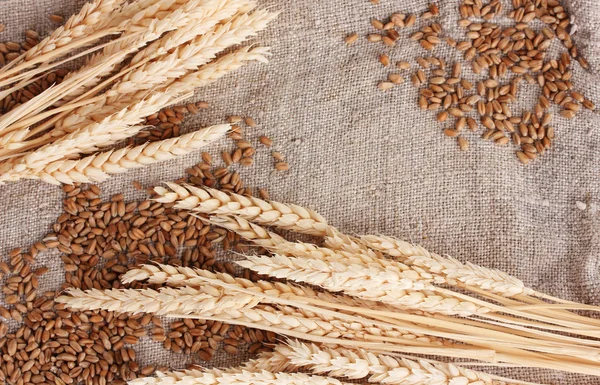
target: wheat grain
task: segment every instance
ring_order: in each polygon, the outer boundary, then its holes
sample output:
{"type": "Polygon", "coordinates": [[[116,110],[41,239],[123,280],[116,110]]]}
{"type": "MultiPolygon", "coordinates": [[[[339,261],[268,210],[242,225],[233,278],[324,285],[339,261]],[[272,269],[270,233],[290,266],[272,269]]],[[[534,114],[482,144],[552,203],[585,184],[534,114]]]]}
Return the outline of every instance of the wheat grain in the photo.
{"type": "Polygon", "coordinates": [[[275,363],[280,366],[294,366],[306,368],[317,374],[327,373],[332,376],[353,379],[359,379],[368,378],[369,382],[388,384],[411,385],[452,385],[456,384],[473,385],[488,385],[501,384],[487,374],[445,363],[435,363],[422,359],[399,358],[387,355],[374,353],[358,348],[347,348],[320,346],[312,343],[304,343],[294,340],[289,340],[286,345],[276,345],[274,354],[265,361],[275,363]],[[286,358],[290,362],[286,364],[286,358]]]}
{"type": "Polygon", "coordinates": [[[314,211],[295,205],[276,202],[269,202],[253,197],[246,197],[235,194],[229,194],[208,188],[199,188],[191,186],[183,186],[172,183],[166,183],[170,190],[159,186],[154,189],[159,196],[156,200],[163,203],[175,203],[177,208],[205,214],[218,215],[238,215],[244,219],[264,225],[275,226],[285,229],[307,234],[319,235],[323,234],[325,228],[329,227],[324,219],[314,211]]]}
{"type": "Polygon", "coordinates": [[[335,262],[329,263],[318,259],[288,257],[276,254],[272,257],[260,256],[247,256],[245,261],[236,262],[241,266],[251,269],[256,272],[278,278],[283,278],[319,286],[335,292],[340,292],[360,298],[383,302],[404,309],[413,309],[444,314],[467,316],[486,313],[491,310],[477,304],[434,293],[435,288],[419,280],[418,275],[400,274],[396,271],[391,271],[370,265],[335,262]]]}
{"type": "Polygon", "coordinates": [[[185,287],[176,289],[166,287],[158,290],[148,289],[137,290],[131,289],[115,289],[102,291],[95,289],[84,291],[77,289],[67,289],[68,296],[61,296],[56,299],[57,302],[66,304],[70,309],[93,310],[100,309],[112,311],[135,313],[153,313],[159,315],[169,314],[175,312],[182,314],[193,314],[199,316],[217,315],[227,310],[235,310],[251,308],[257,305],[259,301],[255,296],[239,293],[232,295],[212,286],[203,285],[197,288],[185,287]]]}
{"type": "Polygon", "coordinates": [[[456,285],[460,282],[464,285],[478,287],[487,291],[509,297],[521,294],[532,294],[533,290],[526,287],[522,281],[499,270],[494,270],[468,263],[464,264],[451,257],[444,257],[428,251],[422,247],[390,237],[368,235],[360,238],[370,247],[400,259],[408,265],[424,268],[439,279],[441,283],[456,285]]]}
{"type": "Polygon", "coordinates": [[[344,383],[334,378],[311,375],[300,373],[283,373],[285,372],[274,373],[266,371],[255,371],[246,369],[230,370],[211,369],[202,371],[192,370],[176,373],[159,373],[157,378],[149,377],[136,379],[129,382],[130,385],[217,385],[221,384],[238,385],[255,385],[259,384],[270,385],[343,385],[344,383]]]}
{"type": "Polygon", "coordinates": [[[108,179],[111,174],[123,173],[129,170],[147,165],[172,159],[203,147],[223,137],[230,130],[230,125],[224,124],[210,127],[178,137],[156,142],[146,143],[135,147],[109,151],[92,155],[76,160],[60,160],[49,164],[42,169],[33,173],[27,177],[40,179],[52,184],[66,184],[100,182],[108,179]]]}

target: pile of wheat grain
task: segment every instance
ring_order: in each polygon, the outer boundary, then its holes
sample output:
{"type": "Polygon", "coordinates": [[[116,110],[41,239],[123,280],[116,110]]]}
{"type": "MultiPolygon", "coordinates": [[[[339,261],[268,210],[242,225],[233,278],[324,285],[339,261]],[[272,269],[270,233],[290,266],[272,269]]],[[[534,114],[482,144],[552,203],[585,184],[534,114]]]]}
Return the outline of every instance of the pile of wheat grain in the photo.
{"type": "MultiPolygon", "coordinates": [[[[354,370],[357,378],[385,376],[380,363],[384,362],[395,369],[388,376],[398,376],[398,383],[451,384],[487,384],[495,381],[492,377],[452,365],[416,358],[412,354],[438,356],[492,365],[542,368],[600,376],[599,320],[576,313],[572,310],[600,310],[596,307],[565,301],[536,291],[508,274],[432,253],[419,246],[386,236],[348,236],[331,226],[316,212],[296,205],[273,202],[197,186],[168,183],[166,188],[156,186],[157,201],[188,211],[199,219],[232,231],[256,245],[259,254],[247,255],[238,265],[277,281],[253,281],[223,273],[215,274],[205,270],[160,264],[147,264],[130,270],[122,276],[123,283],[140,282],[166,285],[157,289],[72,290],[57,300],[73,309],[96,310],[100,309],[217,321],[265,330],[316,344],[297,347],[305,360],[299,359],[287,347],[281,347],[277,361],[291,360],[285,367],[306,366],[316,372],[345,377],[354,370]],[[265,226],[324,238],[321,245],[290,241],[268,230],[265,226]],[[449,378],[440,383],[435,374],[429,383],[412,376],[429,370],[449,378]],[[314,291],[315,285],[325,291],[314,291]]],[[[276,366],[258,369],[252,366],[217,372],[170,373],[163,377],[138,380],[147,383],[173,383],[180,384],[229,381],[247,381],[248,376],[267,376],[261,381],[283,383],[294,382],[276,366]]]]}
{"type": "MultiPolygon", "coordinates": [[[[470,138],[483,126],[482,139],[492,141],[498,146],[514,145],[517,159],[526,164],[542,155],[551,148],[556,135],[550,111],[553,105],[557,106],[563,118],[572,119],[584,109],[595,110],[595,104],[581,93],[572,81],[572,58],[586,71],[590,64],[579,52],[572,36],[578,29],[568,11],[556,0],[513,0],[508,13],[501,1],[463,0],[456,11],[461,17],[458,23],[459,30],[464,33],[464,40],[457,41],[446,34],[439,21],[429,21],[441,18],[439,7],[433,3],[419,16],[397,12],[384,21],[372,19],[371,24],[377,31],[366,36],[369,42],[382,43],[386,51],[379,59],[386,68],[396,59],[398,72],[390,72],[387,79],[378,83],[378,88],[383,91],[391,90],[404,82],[404,76],[410,76],[412,83],[419,91],[418,103],[421,110],[436,111],[438,122],[445,123],[449,118],[455,121],[442,129],[443,134],[455,140],[462,151],[468,150],[470,138]],[[519,117],[512,112],[521,87],[539,87],[539,94],[532,111],[524,111],[519,117]],[[417,41],[426,55],[411,59],[419,66],[412,74],[404,74],[412,66],[404,55],[394,58],[396,52],[394,48],[398,43],[409,44],[410,40],[417,41]],[[435,54],[436,48],[442,41],[463,55],[464,60],[448,65],[447,54],[435,54]],[[565,47],[561,55],[551,56],[549,52],[553,45],[559,50],[559,41],[565,47]],[[464,73],[461,67],[470,67],[473,73],[464,73]],[[408,41],[402,41],[404,30],[408,41]]],[[[354,32],[345,38],[346,44],[354,44],[359,36],[354,32]]]]}
{"type": "Polygon", "coordinates": [[[144,143],[114,152],[106,149],[142,132],[146,118],[193,95],[194,90],[218,79],[250,61],[266,62],[267,48],[238,46],[265,28],[278,13],[259,9],[254,0],[138,0],[127,3],[117,0],[95,0],[84,7],[48,37],[33,45],[37,41],[31,38],[31,46],[25,53],[10,55],[11,62],[0,69],[0,97],[8,111],[0,117],[0,183],[28,178],[39,179],[55,184],[64,183],[102,181],[112,174],[182,155],[199,148],[225,135],[232,127],[228,124],[218,125],[180,136],[151,143],[144,143]],[[82,57],[87,57],[86,64],[71,73],[55,71],[61,65],[82,57]],[[36,92],[32,93],[27,87],[33,87],[36,92]]]}

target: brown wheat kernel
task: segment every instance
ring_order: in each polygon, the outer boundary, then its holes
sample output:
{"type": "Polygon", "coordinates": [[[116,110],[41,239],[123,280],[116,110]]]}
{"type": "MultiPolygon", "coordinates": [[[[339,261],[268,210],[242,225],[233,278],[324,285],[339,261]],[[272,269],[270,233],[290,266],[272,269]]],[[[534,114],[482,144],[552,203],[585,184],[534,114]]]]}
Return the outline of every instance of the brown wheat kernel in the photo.
{"type": "Polygon", "coordinates": [[[289,170],[289,164],[286,162],[278,162],[277,164],[276,162],[275,169],[278,171],[285,171],[289,170]]]}
{"type": "Polygon", "coordinates": [[[241,116],[237,115],[232,115],[227,118],[228,122],[233,124],[234,123],[238,123],[243,121],[243,118],[241,116]]]}
{"type": "Polygon", "coordinates": [[[459,132],[457,131],[453,128],[447,128],[443,130],[443,133],[447,136],[451,137],[455,137],[459,135],[459,132]]]}
{"type": "Polygon", "coordinates": [[[248,127],[253,128],[257,127],[257,125],[254,119],[250,117],[245,117],[244,120],[245,123],[248,127]]]}
{"type": "Polygon", "coordinates": [[[404,82],[404,78],[399,74],[389,74],[388,76],[388,80],[395,84],[400,84],[404,82]]]}
{"type": "Polygon", "coordinates": [[[371,25],[375,28],[379,30],[383,30],[384,26],[384,24],[380,21],[374,18],[372,19],[371,20],[371,25]]]}
{"type": "Polygon", "coordinates": [[[233,164],[239,162],[242,156],[242,150],[238,148],[238,149],[233,152],[231,156],[233,164]]]}
{"type": "Polygon", "coordinates": [[[382,37],[382,42],[387,46],[391,47],[395,46],[395,41],[394,39],[387,35],[383,36],[382,37]]]}
{"type": "Polygon", "coordinates": [[[405,21],[406,17],[404,14],[398,13],[394,13],[390,18],[391,22],[395,24],[394,25],[401,28],[405,27],[405,21]]]}
{"type": "Polygon", "coordinates": [[[595,105],[591,100],[587,99],[585,99],[582,104],[583,104],[584,107],[589,110],[595,110],[595,105]]]}
{"type": "Polygon", "coordinates": [[[563,110],[560,112],[561,116],[562,116],[568,119],[571,119],[575,117],[575,112],[571,110],[563,110]]]}
{"type": "Polygon", "coordinates": [[[469,143],[467,139],[461,136],[460,135],[457,139],[457,142],[461,151],[467,151],[469,147],[469,143]]]}
{"type": "Polygon", "coordinates": [[[386,91],[394,87],[394,83],[390,82],[384,82],[386,81],[382,82],[381,82],[377,84],[378,89],[383,90],[381,91],[386,91]]]}
{"type": "Polygon", "coordinates": [[[134,188],[138,191],[142,191],[143,189],[143,188],[140,182],[138,181],[133,181],[132,184],[134,188]]]}
{"type": "Polygon", "coordinates": [[[379,56],[379,60],[381,64],[385,67],[389,66],[390,64],[390,60],[388,55],[386,54],[382,54],[379,56]]]}
{"type": "Polygon", "coordinates": [[[278,161],[283,161],[284,159],[284,157],[282,153],[277,151],[272,151],[272,153],[271,153],[273,158],[278,161]]]}
{"type": "Polygon", "coordinates": [[[49,17],[52,22],[58,23],[62,23],[64,22],[64,18],[62,16],[55,14],[53,14],[49,17]]]}
{"type": "Polygon", "coordinates": [[[441,111],[437,116],[437,120],[440,122],[442,122],[446,121],[448,117],[448,113],[445,111],[441,111]]]}
{"type": "Polygon", "coordinates": [[[267,190],[263,188],[261,188],[258,190],[260,198],[264,200],[269,200],[270,198],[270,196],[267,190]]]}
{"type": "Polygon", "coordinates": [[[405,26],[407,27],[411,27],[415,24],[416,20],[416,15],[412,14],[411,14],[407,16],[404,22],[405,26]]]}
{"type": "Polygon", "coordinates": [[[251,166],[254,162],[253,158],[249,157],[242,157],[239,162],[241,166],[251,166]]]}
{"type": "Polygon", "coordinates": [[[268,147],[272,146],[273,142],[272,139],[266,136],[260,136],[259,139],[260,143],[268,147]]]}
{"type": "Polygon", "coordinates": [[[410,63],[409,63],[405,61],[401,61],[396,64],[397,68],[404,70],[409,69],[410,69],[411,66],[410,63]]]}
{"type": "Polygon", "coordinates": [[[382,35],[378,34],[371,34],[367,35],[367,40],[370,42],[378,42],[382,40],[382,35]]]}
{"type": "Polygon", "coordinates": [[[344,40],[347,45],[351,45],[352,44],[358,40],[358,35],[357,33],[353,33],[349,35],[347,35],[344,39],[344,40]]]}

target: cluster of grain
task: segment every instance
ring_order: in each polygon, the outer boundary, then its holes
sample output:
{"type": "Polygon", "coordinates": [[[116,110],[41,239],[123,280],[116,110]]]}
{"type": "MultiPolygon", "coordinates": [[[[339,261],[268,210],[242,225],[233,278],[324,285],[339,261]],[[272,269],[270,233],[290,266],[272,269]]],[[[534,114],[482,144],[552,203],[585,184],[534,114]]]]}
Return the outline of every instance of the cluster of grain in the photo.
{"type": "MultiPolygon", "coordinates": [[[[398,13],[390,14],[389,21],[371,20],[371,25],[379,31],[366,36],[369,42],[383,42],[390,50],[401,38],[400,33],[403,29],[411,27],[418,30],[407,35],[408,40],[418,41],[423,49],[432,52],[442,41],[463,54],[464,62],[448,63],[438,54],[414,58],[420,68],[409,75],[413,85],[419,89],[418,105],[422,110],[438,111],[437,120],[444,123],[449,117],[454,119],[450,127],[443,128],[443,134],[456,139],[461,150],[468,150],[469,142],[463,130],[467,127],[475,133],[483,125],[482,139],[494,141],[495,145],[517,147],[516,154],[521,163],[527,163],[543,154],[551,147],[557,131],[550,125],[552,118],[551,107],[556,104],[562,117],[572,119],[583,109],[595,110],[594,103],[577,90],[572,81],[572,58],[584,69],[588,69],[589,63],[580,55],[572,37],[577,29],[564,7],[557,0],[512,0],[512,10],[504,11],[502,1],[496,0],[485,3],[480,0],[464,0],[457,11],[461,17],[457,25],[466,38],[460,42],[444,35],[440,23],[428,21],[440,16],[439,8],[433,3],[420,17],[398,13]],[[523,112],[520,116],[513,114],[511,107],[517,102],[519,89],[523,84],[540,87],[540,94],[532,110],[523,112]],[[566,49],[558,58],[549,57],[547,53],[554,40],[560,41],[566,49]],[[493,21],[506,16],[513,22],[510,26],[497,24],[493,21]],[[470,67],[475,77],[462,75],[465,64],[470,67]]],[[[379,90],[390,90],[404,81],[403,73],[390,73],[387,79],[378,84],[379,90]]],[[[390,52],[380,55],[380,62],[387,68],[393,60],[390,52]]],[[[396,66],[401,70],[408,70],[411,65],[403,56],[396,66]]],[[[358,38],[357,34],[347,36],[345,42],[352,45],[358,38]]]]}

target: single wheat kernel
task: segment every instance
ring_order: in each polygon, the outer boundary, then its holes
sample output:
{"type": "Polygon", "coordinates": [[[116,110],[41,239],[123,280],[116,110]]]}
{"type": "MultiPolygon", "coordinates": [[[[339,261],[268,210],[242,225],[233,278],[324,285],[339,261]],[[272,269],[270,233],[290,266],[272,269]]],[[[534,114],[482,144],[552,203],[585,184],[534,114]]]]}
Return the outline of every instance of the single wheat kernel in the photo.
{"type": "Polygon", "coordinates": [[[289,170],[289,164],[286,162],[278,162],[277,164],[276,162],[275,169],[278,171],[285,171],[289,170]]]}
{"type": "Polygon", "coordinates": [[[260,136],[259,139],[260,143],[268,147],[272,146],[273,142],[272,139],[266,136],[260,136]]]}
{"type": "Polygon", "coordinates": [[[347,45],[350,45],[357,41],[358,37],[358,35],[357,33],[353,33],[347,36],[346,36],[344,40],[347,45]]]}
{"type": "Polygon", "coordinates": [[[461,151],[467,151],[469,147],[469,143],[467,139],[461,136],[460,135],[457,139],[457,142],[461,151]]]}
{"type": "Polygon", "coordinates": [[[386,91],[394,87],[394,83],[390,82],[384,82],[386,81],[382,82],[381,82],[377,85],[378,89],[383,90],[381,91],[386,91]]]}
{"type": "Polygon", "coordinates": [[[382,35],[378,34],[370,34],[367,36],[367,40],[370,42],[378,42],[382,40],[382,35]]]}
{"type": "Polygon", "coordinates": [[[388,67],[390,64],[390,60],[388,55],[386,54],[382,54],[379,56],[379,60],[381,64],[385,67],[388,67]]]}
{"type": "Polygon", "coordinates": [[[380,21],[376,19],[372,18],[374,19],[371,19],[371,25],[375,28],[379,30],[383,30],[384,24],[380,21]]]}
{"type": "Polygon", "coordinates": [[[388,80],[395,84],[400,84],[404,82],[404,78],[399,74],[389,74],[388,76],[388,80]]]}
{"type": "Polygon", "coordinates": [[[58,23],[62,23],[64,20],[65,19],[61,16],[56,14],[53,14],[49,17],[52,22],[58,23]]]}
{"type": "Polygon", "coordinates": [[[451,137],[455,137],[459,135],[459,132],[457,131],[453,128],[447,128],[443,130],[443,133],[447,136],[451,137]]]}
{"type": "Polygon", "coordinates": [[[243,121],[243,118],[241,116],[237,115],[233,115],[228,117],[228,122],[231,123],[238,123],[243,121]]]}
{"type": "Polygon", "coordinates": [[[274,151],[272,152],[272,156],[275,160],[279,161],[283,161],[284,159],[284,158],[283,154],[277,151],[274,151]]]}

